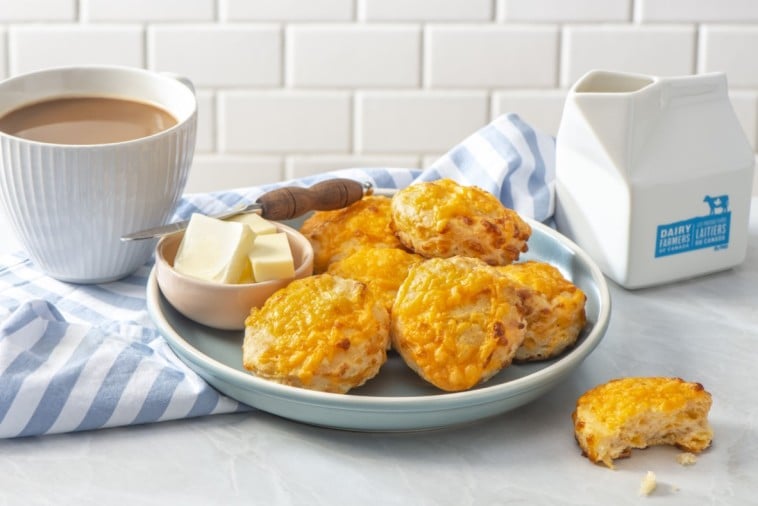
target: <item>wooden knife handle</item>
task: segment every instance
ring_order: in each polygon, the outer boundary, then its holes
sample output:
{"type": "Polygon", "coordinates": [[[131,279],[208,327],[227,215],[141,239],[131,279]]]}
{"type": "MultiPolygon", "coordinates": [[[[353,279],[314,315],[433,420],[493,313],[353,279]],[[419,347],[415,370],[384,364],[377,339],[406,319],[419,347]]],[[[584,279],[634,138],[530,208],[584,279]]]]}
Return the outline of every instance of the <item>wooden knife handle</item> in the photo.
{"type": "Polygon", "coordinates": [[[308,188],[294,187],[283,187],[264,194],[257,201],[262,206],[262,217],[271,220],[285,220],[295,218],[304,214],[309,211],[320,210],[331,210],[343,208],[362,199],[364,195],[372,194],[372,185],[348,179],[337,178],[320,182],[308,188]]]}

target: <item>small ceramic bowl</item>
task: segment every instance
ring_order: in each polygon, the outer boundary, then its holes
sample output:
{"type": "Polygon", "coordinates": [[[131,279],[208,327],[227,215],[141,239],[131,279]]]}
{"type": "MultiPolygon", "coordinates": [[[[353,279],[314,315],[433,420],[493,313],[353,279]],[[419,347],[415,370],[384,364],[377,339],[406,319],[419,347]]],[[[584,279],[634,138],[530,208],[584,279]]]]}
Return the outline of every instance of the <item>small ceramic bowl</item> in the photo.
{"type": "MultiPolygon", "coordinates": [[[[226,284],[203,281],[177,272],[172,266],[179,246],[184,234],[182,232],[163,237],[158,243],[156,249],[156,278],[161,291],[171,305],[189,319],[210,327],[226,330],[239,330],[244,328],[244,321],[252,307],[260,307],[273,293],[287,285],[293,279],[267,281],[258,283],[240,284],[226,284]]],[[[313,273],[313,263],[314,255],[312,247],[308,240],[296,230],[280,223],[275,223],[278,230],[287,234],[295,265],[295,279],[306,277],[313,273]]]]}

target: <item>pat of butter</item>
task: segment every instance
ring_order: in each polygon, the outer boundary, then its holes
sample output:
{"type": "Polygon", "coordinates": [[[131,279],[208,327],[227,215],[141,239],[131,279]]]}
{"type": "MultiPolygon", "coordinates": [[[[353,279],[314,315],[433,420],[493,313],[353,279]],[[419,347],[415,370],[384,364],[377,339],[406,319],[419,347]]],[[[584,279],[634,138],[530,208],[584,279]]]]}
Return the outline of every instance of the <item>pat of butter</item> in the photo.
{"type": "Polygon", "coordinates": [[[174,263],[174,269],[183,274],[208,281],[227,283],[237,283],[242,276],[248,262],[248,255],[253,245],[253,233],[249,227],[239,222],[227,222],[199,214],[193,214],[177,253],[174,263]]]}
{"type": "Polygon", "coordinates": [[[252,271],[252,266],[248,258],[246,261],[238,282],[240,284],[247,284],[255,282],[252,271]]]}
{"type": "Polygon", "coordinates": [[[272,234],[277,233],[277,229],[274,224],[266,220],[257,214],[253,213],[246,213],[244,214],[239,214],[227,219],[229,221],[244,223],[250,227],[255,236],[266,234],[272,234]]]}
{"type": "Polygon", "coordinates": [[[260,282],[272,280],[293,278],[295,274],[294,262],[286,233],[276,233],[260,235],[256,237],[251,251],[249,257],[255,282],[260,282]]]}

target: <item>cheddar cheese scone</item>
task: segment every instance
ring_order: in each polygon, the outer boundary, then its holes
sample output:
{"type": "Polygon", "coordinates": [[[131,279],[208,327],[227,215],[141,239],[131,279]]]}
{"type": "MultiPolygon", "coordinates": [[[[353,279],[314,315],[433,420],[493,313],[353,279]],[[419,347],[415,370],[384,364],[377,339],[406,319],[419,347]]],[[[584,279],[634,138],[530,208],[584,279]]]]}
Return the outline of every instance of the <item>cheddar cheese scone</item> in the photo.
{"type": "Polygon", "coordinates": [[[327,211],[317,211],[304,221],[299,231],[308,238],[314,249],[314,273],[321,273],[326,271],[330,263],[339,260],[360,249],[371,247],[403,248],[390,226],[391,216],[391,199],[383,196],[368,196],[342,209],[327,211]]]}
{"type": "Polygon", "coordinates": [[[584,393],[577,401],[575,410],[572,415],[576,439],[585,456],[593,462],[602,463],[612,469],[614,459],[630,456],[632,449],[665,444],[674,445],[688,452],[699,453],[711,445],[713,433],[707,418],[712,402],[711,395],[698,383],[686,382],[679,378],[657,377],[628,377],[607,382],[584,393]]]}
{"type": "Polygon", "coordinates": [[[526,323],[521,311],[521,297],[512,283],[483,261],[466,257],[454,257],[446,259],[431,259],[411,267],[406,278],[400,286],[391,313],[391,334],[393,347],[410,367],[424,379],[443,390],[450,391],[466,390],[490,378],[509,364],[524,339],[526,323]]]}
{"type": "Polygon", "coordinates": [[[328,272],[334,275],[357,280],[365,283],[378,292],[388,310],[390,310],[394,302],[398,288],[405,279],[410,268],[414,265],[424,261],[423,257],[398,248],[363,248],[340,260],[333,262],[329,267],[328,272]]]}
{"type": "Polygon", "coordinates": [[[246,369],[258,376],[288,385],[329,392],[344,393],[364,383],[376,375],[384,362],[389,341],[389,313],[380,297],[365,284],[355,280],[322,274],[294,281],[271,296],[261,308],[253,308],[245,322],[245,335],[243,345],[243,362],[246,369]]]}
{"type": "Polygon", "coordinates": [[[500,272],[513,281],[533,290],[533,296],[525,298],[524,302],[527,325],[526,335],[514,358],[519,362],[543,360],[555,357],[574,344],[586,322],[586,314],[585,310],[586,296],[584,292],[564,277],[556,267],[544,262],[529,261],[498,267],[500,272]]]}
{"type": "Polygon", "coordinates": [[[479,258],[492,265],[506,265],[518,259],[520,253],[527,251],[527,242],[531,233],[531,227],[514,211],[503,206],[495,196],[475,186],[462,186],[448,178],[435,181],[416,183],[397,192],[392,199],[392,226],[403,245],[415,252],[429,258],[438,257],[445,258],[458,255],[479,258]]]}

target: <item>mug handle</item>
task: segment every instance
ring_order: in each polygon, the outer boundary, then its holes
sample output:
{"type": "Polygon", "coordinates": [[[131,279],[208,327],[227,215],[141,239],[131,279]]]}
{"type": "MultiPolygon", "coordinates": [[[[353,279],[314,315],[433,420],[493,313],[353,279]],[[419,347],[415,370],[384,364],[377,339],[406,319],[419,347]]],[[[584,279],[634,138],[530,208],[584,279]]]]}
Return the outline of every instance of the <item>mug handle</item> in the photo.
{"type": "Polygon", "coordinates": [[[196,91],[194,85],[190,79],[185,76],[178,74],[170,72],[161,72],[161,74],[165,76],[178,81],[183,84],[188,88],[189,88],[193,95],[196,95],[196,91]]]}

